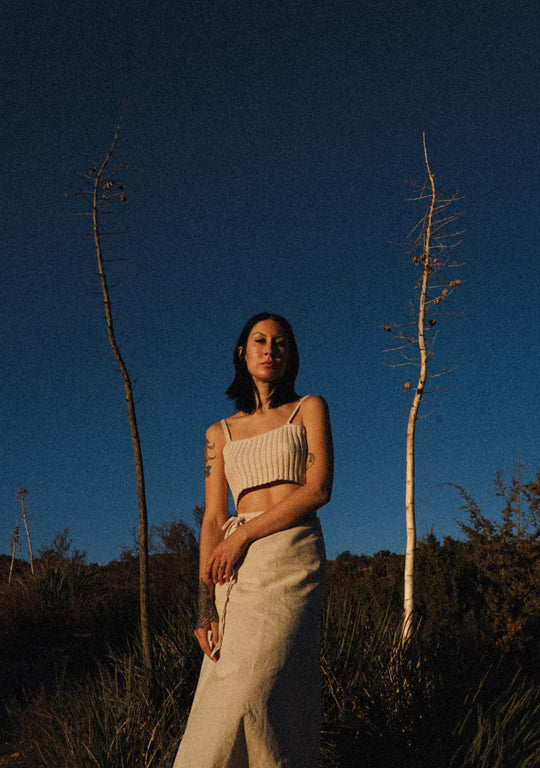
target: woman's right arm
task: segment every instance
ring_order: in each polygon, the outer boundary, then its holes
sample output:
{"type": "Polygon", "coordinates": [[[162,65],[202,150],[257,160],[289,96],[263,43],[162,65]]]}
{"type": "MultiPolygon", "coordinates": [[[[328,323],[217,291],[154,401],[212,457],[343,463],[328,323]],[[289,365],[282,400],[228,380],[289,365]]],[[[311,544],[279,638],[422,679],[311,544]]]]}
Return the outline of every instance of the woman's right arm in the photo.
{"type": "Polygon", "coordinates": [[[228,486],[225,477],[223,459],[223,449],[226,439],[220,423],[210,426],[206,432],[204,458],[205,482],[205,510],[201,530],[200,546],[198,615],[195,635],[204,653],[216,661],[216,657],[211,657],[212,649],[208,636],[210,630],[214,646],[219,640],[219,623],[214,601],[214,585],[212,580],[205,578],[205,570],[208,559],[214,549],[223,539],[222,527],[228,519],[228,486]]]}

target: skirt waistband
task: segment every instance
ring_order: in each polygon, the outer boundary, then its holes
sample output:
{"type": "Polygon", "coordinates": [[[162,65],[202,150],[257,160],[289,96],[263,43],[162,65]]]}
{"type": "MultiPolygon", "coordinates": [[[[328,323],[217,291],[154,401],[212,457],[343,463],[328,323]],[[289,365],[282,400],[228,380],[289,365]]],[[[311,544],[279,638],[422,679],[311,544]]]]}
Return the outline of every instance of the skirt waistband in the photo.
{"type": "Polygon", "coordinates": [[[222,529],[225,533],[225,538],[233,533],[235,530],[246,522],[266,512],[263,510],[239,515],[230,517],[222,527],[222,529]]]}

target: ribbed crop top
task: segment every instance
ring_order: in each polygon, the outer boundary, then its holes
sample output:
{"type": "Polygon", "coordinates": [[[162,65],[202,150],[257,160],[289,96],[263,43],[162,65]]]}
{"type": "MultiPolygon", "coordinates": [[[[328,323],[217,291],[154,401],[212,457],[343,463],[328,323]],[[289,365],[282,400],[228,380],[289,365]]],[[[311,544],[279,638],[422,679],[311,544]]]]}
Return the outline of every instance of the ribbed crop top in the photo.
{"type": "Polygon", "coordinates": [[[277,482],[290,482],[302,485],[305,483],[305,474],[307,454],[307,444],[305,426],[292,423],[305,397],[300,401],[285,424],[262,434],[242,439],[232,440],[226,420],[220,420],[227,439],[223,453],[225,475],[233,496],[236,507],[242,492],[277,482]]]}

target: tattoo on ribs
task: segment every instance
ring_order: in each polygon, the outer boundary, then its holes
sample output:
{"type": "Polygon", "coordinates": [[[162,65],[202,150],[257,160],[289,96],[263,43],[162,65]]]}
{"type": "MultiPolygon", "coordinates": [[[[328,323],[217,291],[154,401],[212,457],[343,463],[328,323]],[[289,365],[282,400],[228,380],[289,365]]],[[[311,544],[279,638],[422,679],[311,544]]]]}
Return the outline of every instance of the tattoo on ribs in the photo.
{"type": "Polygon", "coordinates": [[[313,465],[315,461],[315,457],[313,453],[308,453],[306,463],[306,470],[308,470],[313,465]]]}
{"type": "Polygon", "coordinates": [[[215,447],[215,441],[211,444],[208,439],[205,439],[204,461],[205,475],[208,478],[210,475],[212,466],[211,463],[216,457],[215,455],[210,455],[210,453],[215,447]]]}
{"type": "Polygon", "coordinates": [[[211,622],[219,622],[219,617],[207,583],[204,579],[199,579],[198,604],[198,612],[196,629],[207,627],[211,622]]]}

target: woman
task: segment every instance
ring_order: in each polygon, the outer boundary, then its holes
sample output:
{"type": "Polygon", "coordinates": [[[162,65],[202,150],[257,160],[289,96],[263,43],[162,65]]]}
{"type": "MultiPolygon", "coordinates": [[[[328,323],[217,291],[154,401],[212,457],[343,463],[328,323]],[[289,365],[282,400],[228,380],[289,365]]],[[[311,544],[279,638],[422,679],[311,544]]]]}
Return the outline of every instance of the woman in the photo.
{"type": "Polygon", "coordinates": [[[279,315],[264,312],[248,320],[234,350],[235,379],[226,392],[239,409],[235,415],[207,428],[205,448],[205,507],[200,546],[199,615],[195,635],[205,655],[191,715],[173,768],[315,768],[317,764],[320,717],[319,665],[317,636],[324,574],[325,553],[317,510],[330,500],[333,468],[332,440],[326,403],[318,395],[299,398],[294,389],[299,360],[295,338],[289,323],[279,315]],[[232,492],[238,516],[228,517],[228,489],[232,492]]]}

